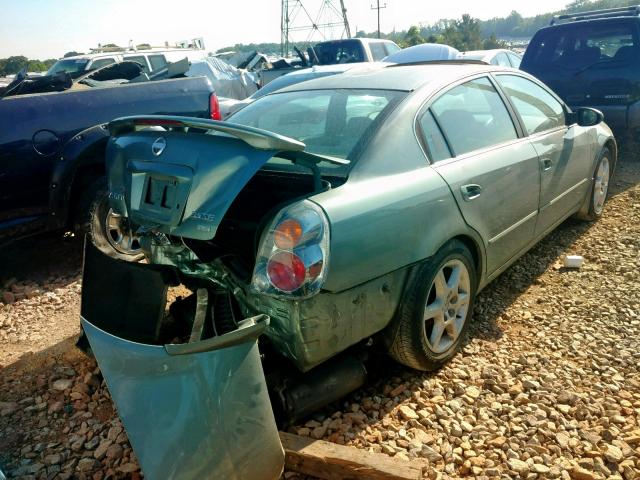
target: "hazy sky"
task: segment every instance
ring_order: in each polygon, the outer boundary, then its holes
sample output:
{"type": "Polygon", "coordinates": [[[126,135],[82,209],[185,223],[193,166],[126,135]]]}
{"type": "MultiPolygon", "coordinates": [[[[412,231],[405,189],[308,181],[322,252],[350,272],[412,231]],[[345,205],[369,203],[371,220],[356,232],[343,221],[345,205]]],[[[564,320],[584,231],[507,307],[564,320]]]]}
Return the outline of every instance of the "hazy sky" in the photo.
{"type": "MultiPolygon", "coordinates": [[[[108,0],[0,0],[0,58],[20,54],[39,59],[58,57],[71,50],[86,51],[100,43],[115,43],[121,46],[127,46],[131,38],[135,43],[163,44],[166,39],[171,42],[196,37],[204,37],[207,50],[212,51],[237,43],[280,41],[280,0],[108,0]]],[[[386,0],[386,9],[381,10],[381,31],[386,31],[407,29],[411,24],[430,23],[442,18],[458,18],[465,12],[482,19],[507,15],[513,8],[525,16],[561,9],[570,0],[541,0],[525,2],[502,0],[485,1],[469,0],[430,1],[426,0],[386,0]]],[[[344,0],[353,34],[356,30],[376,31],[376,14],[370,7],[376,0],[344,0]]],[[[317,15],[324,0],[302,0],[313,18],[317,15]]],[[[304,40],[307,36],[298,34],[297,40],[304,40]]]]}

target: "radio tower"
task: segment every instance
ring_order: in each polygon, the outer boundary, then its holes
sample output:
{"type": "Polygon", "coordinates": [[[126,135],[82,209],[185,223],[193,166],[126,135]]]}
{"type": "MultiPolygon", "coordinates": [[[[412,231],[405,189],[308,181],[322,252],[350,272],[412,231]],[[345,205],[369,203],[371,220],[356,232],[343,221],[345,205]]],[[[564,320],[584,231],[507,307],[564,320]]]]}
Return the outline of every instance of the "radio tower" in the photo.
{"type": "Polygon", "coordinates": [[[281,56],[287,56],[290,52],[290,42],[294,41],[292,34],[300,33],[304,35],[304,39],[298,37],[294,40],[301,41],[325,40],[339,38],[352,38],[344,4],[344,0],[305,0],[304,5],[302,0],[282,0],[281,13],[281,56]],[[315,17],[310,13],[314,11],[318,11],[315,17]],[[316,6],[320,3],[319,10],[316,6]]]}

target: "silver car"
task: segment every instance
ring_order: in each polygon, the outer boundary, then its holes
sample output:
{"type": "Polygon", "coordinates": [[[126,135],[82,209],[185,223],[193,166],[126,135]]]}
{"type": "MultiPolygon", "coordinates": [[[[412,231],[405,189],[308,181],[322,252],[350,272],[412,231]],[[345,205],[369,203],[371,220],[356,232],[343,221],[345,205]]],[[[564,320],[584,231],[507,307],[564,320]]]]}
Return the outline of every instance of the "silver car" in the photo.
{"type": "Polygon", "coordinates": [[[363,385],[367,371],[363,363],[372,346],[387,351],[397,361],[419,370],[434,370],[455,355],[471,319],[475,294],[556,226],[573,214],[592,221],[601,216],[618,147],[600,112],[585,107],[572,112],[548,88],[524,72],[480,64],[401,66],[353,71],[300,83],[258,99],[223,122],[181,117],[130,117],[111,121],[106,163],[112,209],[141,227],[141,245],[149,263],[122,263],[86,247],[81,321],[146,478],[239,478],[270,480],[281,477],[283,457],[272,409],[298,419],[363,385]],[[164,319],[168,287],[181,284],[195,293],[170,305],[171,319],[164,319]],[[148,130],[148,126],[163,126],[167,131],[148,130]]]}

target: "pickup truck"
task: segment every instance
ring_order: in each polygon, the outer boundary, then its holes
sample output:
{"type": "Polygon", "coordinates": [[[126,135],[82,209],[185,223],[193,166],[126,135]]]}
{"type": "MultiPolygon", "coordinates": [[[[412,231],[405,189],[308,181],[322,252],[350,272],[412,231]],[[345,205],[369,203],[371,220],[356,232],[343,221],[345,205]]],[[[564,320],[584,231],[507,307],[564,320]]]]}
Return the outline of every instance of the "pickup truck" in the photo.
{"type": "Polygon", "coordinates": [[[112,212],[108,205],[106,190],[104,158],[105,147],[109,134],[104,125],[115,118],[140,114],[168,114],[219,119],[218,101],[210,81],[204,77],[188,77],[162,80],[117,84],[105,82],[93,88],[84,86],[46,93],[31,93],[0,98],[0,245],[30,235],[54,230],[71,229],[89,234],[94,244],[104,252],[116,258],[130,259],[138,255],[139,244],[125,220],[112,212]]]}

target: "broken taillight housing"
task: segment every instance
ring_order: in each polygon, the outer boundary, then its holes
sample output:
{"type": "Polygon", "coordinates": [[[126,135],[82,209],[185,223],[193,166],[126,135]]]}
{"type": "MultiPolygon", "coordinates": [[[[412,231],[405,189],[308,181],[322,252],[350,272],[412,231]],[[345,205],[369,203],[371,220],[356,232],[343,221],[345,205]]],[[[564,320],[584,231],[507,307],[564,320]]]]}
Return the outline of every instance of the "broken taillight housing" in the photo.
{"type": "Polygon", "coordinates": [[[326,216],[320,207],[308,200],[303,200],[280,211],[262,235],[251,284],[252,292],[279,297],[309,297],[318,292],[322,286],[326,277],[329,251],[329,225],[326,216]]]}
{"type": "Polygon", "coordinates": [[[218,98],[216,94],[212,93],[209,100],[210,114],[210,118],[213,120],[222,120],[221,112],[218,98]]]}

